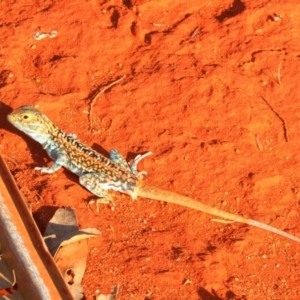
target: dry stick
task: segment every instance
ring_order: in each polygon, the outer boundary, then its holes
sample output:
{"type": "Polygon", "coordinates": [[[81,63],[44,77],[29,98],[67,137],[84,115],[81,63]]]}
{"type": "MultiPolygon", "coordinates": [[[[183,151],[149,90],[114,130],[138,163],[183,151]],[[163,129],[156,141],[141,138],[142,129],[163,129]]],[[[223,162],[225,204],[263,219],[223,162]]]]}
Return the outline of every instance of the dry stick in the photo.
{"type": "Polygon", "coordinates": [[[263,147],[261,143],[257,134],[255,136],[257,146],[260,151],[263,151],[263,147]]]}
{"type": "Polygon", "coordinates": [[[281,72],[282,62],[281,60],[278,68],[278,72],[277,76],[279,85],[281,85],[281,72]]]}
{"type": "Polygon", "coordinates": [[[263,96],[260,96],[265,103],[277,117],[282,122],[283,130],[284,138],[286,142],[288,142],[287,131],[286,124],[284,120],[273,108],[267,101],[263,96]]]}
{"type": "Polygon", "coordinates": [[[197,35],[199,31],[199,27],[197,26],[193,31],[191,34],[191,36],[192,38],[196,36],[197,35]]]}
{"type": "Polygon", "coordinates": [[[90,131],[92,127],[92,110],[94,105],[96,101],[99,97],[100,95],[113,86],[118,83],[126,77],[126,75],[123,75],[123,76],[107,85],[101,89],[100,90],[94,97],[91,102],[90,104],[89,115],[89,119],[90,131]]]}

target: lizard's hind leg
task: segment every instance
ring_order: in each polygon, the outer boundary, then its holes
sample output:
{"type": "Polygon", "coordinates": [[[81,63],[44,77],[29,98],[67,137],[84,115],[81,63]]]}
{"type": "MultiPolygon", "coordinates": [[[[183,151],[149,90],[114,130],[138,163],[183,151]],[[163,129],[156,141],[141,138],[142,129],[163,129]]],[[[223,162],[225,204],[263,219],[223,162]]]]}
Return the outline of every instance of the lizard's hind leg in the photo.
{"type": "Polygon", "coordinates": [[[145,174],[146,176],[147,172],[145,171],[138,172],[137,170],[137,166],[140,161],[146,157],[152,154],[152,152],[146,152],[146,153],[142,155],[138,155],[136,156],[131,164],[129,164],[130,168],[132,173],[138,177],[141,175],[145,174]]]}
{"type": "Polygon", "coordinates": [[[99,211],[99,204],[108,204],[110,205],[112,210],[114,210],[115,204],[112,197],[109,193],[109,186],[106,190],[103,186],[105,181],[103,176],[101,174],[97,173],[89,173],[83,175],[79,177],[79,181],[81,185],[85,187],[88,190],[95,195],[99,197],[98,199],[93,200],[89,201],[88,205],[90,205],[96,203],[97,214],[99,211]]]}
{"type": "Polygon", "coordinates": [[[109,153],[109,158],[116,163],[122,166],[129,171],[131,171],[130,167],[128,163],[124,157],[115,149],[111,149],[109,153]]]}
{"type": "Polygon", "coordinates": [[[138,163],[143,159],[148,156],[152,154],[152,152],[146,152],[145,154],[141,155],[140,154],[135,157],[132,163],[128,163],[124,157],[115,149],[111,149],[113,150],[110,150],[109,155],[110,159],[117,163],[121,165],[128,170],[133,174],[138,177],[141,175],[146,174],[148,173],[145,171],[138,172],[137,167],[138,163]]]}

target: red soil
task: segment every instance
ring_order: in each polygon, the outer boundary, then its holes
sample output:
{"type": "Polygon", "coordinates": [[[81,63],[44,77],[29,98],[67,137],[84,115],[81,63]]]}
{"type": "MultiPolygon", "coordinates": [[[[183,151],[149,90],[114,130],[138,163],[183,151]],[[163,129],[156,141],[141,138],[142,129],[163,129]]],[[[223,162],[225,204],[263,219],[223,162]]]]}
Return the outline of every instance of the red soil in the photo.
{"type": "Polygon", "coordinates": [[[36,106],[64,131],[76,133],[80,140],[104,154],[114,146],[130,160],[137,154],[152,150],[153,154],[142,162],[140,168],[148,171],[146,182],[189,196],[210,205],[266,223],[300,237],[299,215],[300,211],[300,161],[299,64],[300,6],[297,1],[272,0],[224,1],[94,1],[41,1],[30,0],[26,2],[1,2],[0,98],[2,102],[0,123],[1,151],[9,159],[8,164],[21,190],[32,206],[35,218],[42,232],[57,207],[70,206],[75,207],[81,228],[94,227],[102,231],[101,238],[92,240],[87,269],[83,282],[86,299],[92,299],[96,292],[108,293],[113,285],[120,284],[119,299],[196,299],[300,299],[300,245],[277,235],[245,225],[210,222],[210,215],[169,204],[143,199],[133,202],[128,196],[115,193],[116,210],[103,205],[99,215],[87,209],[86,202],[94,197],[78,184],[77,177],[63,169],[52,175],[42,175],[32,168],[52,164],[42,147],[12,127],[6,120],[6,116],[12,109],[25,104],[36,106]],[[98,91],[124,74],[124,79],[95,99],[92,111],[92,129],[89,124],[90,105],[98,91]],[[57,30],[58,36],[37,41],[33,38],[34,31],[47,32],[57,30]]]}

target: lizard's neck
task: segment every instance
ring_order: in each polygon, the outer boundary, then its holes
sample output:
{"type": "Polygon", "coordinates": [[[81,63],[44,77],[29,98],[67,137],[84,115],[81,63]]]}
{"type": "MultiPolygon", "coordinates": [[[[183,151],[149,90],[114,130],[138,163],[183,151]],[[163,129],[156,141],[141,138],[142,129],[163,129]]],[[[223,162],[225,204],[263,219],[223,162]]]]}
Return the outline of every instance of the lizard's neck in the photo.
{"type": "Polygon", "coordinates": [[[45,122],[42,124],[37,124],[37,126],[32,126],[36,128],[32,128],[35,130],[30,130],[26,132],[32,138],[39,143],[46,149],[51,140],[53,140],[53,137],[56,137],[60,135],[64,135],[64,132],[63,132],[51,122],[45,122]]]}

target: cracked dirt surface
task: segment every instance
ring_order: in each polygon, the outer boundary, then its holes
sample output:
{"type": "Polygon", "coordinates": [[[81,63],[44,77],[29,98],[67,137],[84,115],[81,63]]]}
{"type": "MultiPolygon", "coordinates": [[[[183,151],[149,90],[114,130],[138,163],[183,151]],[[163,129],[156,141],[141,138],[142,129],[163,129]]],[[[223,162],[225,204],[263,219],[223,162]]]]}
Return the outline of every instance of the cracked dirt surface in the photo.
{"type": "Polygon", "coordinates": [[[210,221],[211,216],[162,202],[143,199],[134,202],[127,196],[112,192],[117,206],[114,212],[104,205],[99,215],[87,209],[86,202],[94,197],[78,184],[77,177],[64,170],[51,175],[42,175],[32,168],[51,164],[42,147],[12,127],[6,120],[6,116],[12,109],[25,104],[36,106],[64,131],[76,133],[80,140],[106,155],[111,148],[116,148],[130,160],[138,153],[152,151],[153,155],[142,161],[140,168],[149,172],[144,181],[191,197],[210,205],[260,221],[299,236],[300,170],[299,137],[300,123],[298,82],[299,62],[300,6],[297,1],[208,1],[189,2],[185,1],[74,1],[68,4],[63,1],[43,1],[30,0],[25,3],[0,1],[0,33],[2,46],[0,50],[0,98],[2,102],[0,113],[1,152],[9,158],[8,163],[19,187],[32,206],[35,219],[42,232],[57,207],[71,206],[76,209],[81,227],[95,227],[102,231],[101,239],[92,241],[87,268],[83,282],[86,299],[92,299],[96,292],[108,293],[113,285],[120,284],[119,299],[196,299],[209,300],[232,299],[298,299],[300,294],[299,244],[263,230],[239,224],[223,224],[210,221]],[[101,89],[125,74],[124,79],[94,100],[92,115],[88,115],[91,102],[101,89]],[[33,32],[47,32],[58,31],[57,37],[34,41],[33,32]]]}

